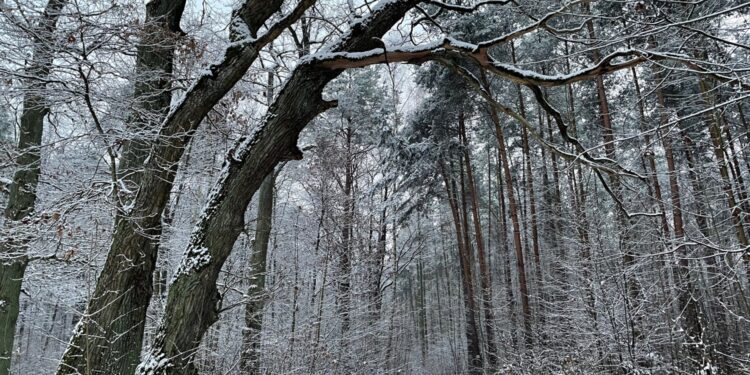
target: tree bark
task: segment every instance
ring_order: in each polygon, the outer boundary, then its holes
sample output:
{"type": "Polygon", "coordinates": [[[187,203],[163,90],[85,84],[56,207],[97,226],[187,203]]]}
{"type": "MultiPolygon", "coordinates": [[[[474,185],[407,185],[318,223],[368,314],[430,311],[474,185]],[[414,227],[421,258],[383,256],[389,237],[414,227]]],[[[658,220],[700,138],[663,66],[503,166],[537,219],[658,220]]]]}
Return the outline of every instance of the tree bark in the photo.
{"type": "MultiPolygon", "coordinates": [[[[618,209],[616,215],[617,223],[621,232],[618,243],[618,247],[622,255],[623,271],[627,296],[626,307],[628,312],[632,335],[629,345],[631,353],[641,339],[640,322],[641,317],[637,314],[640,310],[641,286],[635,274],[636,259],[628,242],[629,223],[622,209],[618,209]]],[[[598,74],[595,80],[599,112],[602,128],[602,136],[606,158],[616,161],[616,150],[613,129],[603,76],[598,74]]],[[[610,181],[615,198],[622,201],[621,182],[618,175],[610,175],[610,181]]],[[[587,19],[586,24],[589,39],[591,43],[597,40],[592,19],[587,19]]],[[[592,49],[592,57],[595,62],[601,61],[601,57],[598,49],[592,49]]],[[[585,13],[590,15],[591,11],[588,0],[581,3],[585,13]]]]}
{"type": "MultiPolygon", "coordinates": [[[[719,168],[719,172],[722,182],[722,188],[726,196],[729,208],[739,243],[743,246],[748,246],[749,241],[742,216],[742,211],[735,197],[729,174],[729,170],[727,157],[724,151],[724,146],[723,139],[720,128],[720,120],[714,110],[711,110],[707,118],[709,125],[709,134],[712,142],[714,155],[719,168]]],[[[706,101],[708,106],[713,106],[709,91],[710,91],[710,85],[703,78],[699,78],[699,85],[700,91],[706,101]]],[[[750,256],[746,253],[743,258],[748,262],[750,256]]]]}
{"type": "Polygon", "coordinates": [[[505,196],[503,182],[502,162],[503,156],[499,154],[501,153],[499,146],[497,150],[496,180],[499,208],[498,212],[499,222],[498,230],[500,234],[500,246],[503,256],[503,271],[504,277],[503,279],[506,291],[506,301],[510,318],[510,344],[513,349],[517,349],[517,337],[516,333],[517,329],[516,300],[514,295],[511,270],[511,257],[508,245],[508,226],[506,216],[505,196]]]}
{"type": "Polygon", "coordinates": [[[245,310],[245,328],[243,332],[243,346],[241,354],[241,369],[248,374],[260,374],[260,350],[263,310],[265,303],[266,268],[268,247],[272,225],[274,197],[275,173],[270,173],[265,179],[260,187],[258,198],[258,211],[256,225],[255,237],[252,248],[252,253],[249,271],[251,275],[251,285],[248,289],[247,295],[249,300],[245,310]]]}
{"type": "MultiPolygon", "coordinates": [[[[155,342],[138,369],[138,374],[194,374],[198,371],[192,363],[192,357],[206,331],[218,318],[221,299],[215,284],[219,273],[244,225],[244,211],[265,177],[282,160],[301,159],[302,155],[296,145],[299,134],[311,119],[334,104],[322,99],[321,94],[326,84],[343,71],[320,68],[308,62],[295,70],[261,124],[253,134],[240,140],[227,157],[219,180],[210,194],[206,208],[194,230],[169,292],[164,318],[159,328],[155,342]]],[[[362,51],[378,47],[380,37],[416,4],[416,0],[386,2],[370,15],[353,24],[350,32],[341,37],[340,42],[330,47],[332,51],[362,51]]],[[[304,5],[297,17],[315,1],[302,1],[304,5]]],[[[236,52],[227,51],[230,60],[236,52]]]]}
{"type": "MultiPolygon", "coordinates": [[[[210,74],[201,75],[186,93],[182,101],[173,107],[162,123],[156,139],[150,141],[151,146],[142,171],[137,177],[139,187],[122,219],[116,220],[114,235],[110,250],[83,318],[78,324],[58,370],[58,375],[80,372],[105,372],[115,374],[132,374],[140,355],[146,310],[152,295],[152,280],[162,228],[162,216],[169,199],[179,161],[197,128],[211,109],[242,77],[255,60],[260,50],[302,15],[303,10],[312,5],[313,0],[303,0],[293,13],[272,26],[260,38],[234,43],[226,49],[223,60],[209,67],[210,74]]],[[[259,1],[247,0],[234,14],[246,22],[251,34],[255,35],[263,22],[279,9],[281,1],[259,1]]],[[[184,0],[175,2],[153,0],[149,2],[147,10],[161,11],[179,9],[184,0]]],[[[176,12],[160,14],[162,20],[177,16],[176,12]]],[[[174,27],[177,22],[167,22],[166,25],[174,27]]],[[[129,147],[137,147],[136,142],[129,147]]]]}
{"type": "Polygon", "coordinates": [[[354,207],[355,203],[353,194],[354,192],[354,165],[352,145],[353,130],[351,126],[351,121],[347,119],[347,127],[343,129],[345,141],[344,162],[343,205],[343,224],[341,228],[341,243],[338,254],[339,266],[338,285],[338,308],[341,319],[341,331],[343,343],[346,343],[346,334],[349,332],[351,303],[351,273],[352,269],[351,258],[353,251],[354,207]]]}
{"type": "MultiPolygon", "coordinates": [[[[83,317],[76,328],[58,370],[59,374],[91,373],[104,372],[116,374],[131,374],[139,361],[144,333],[146,310],[152,294],[153,273],[161,228],[160,215],[168,200],[155,192],[153,205],[163,204],[159,215],[143,221],[149,224],[137,230],[126,212],[118,212],[116,216],[115,231],[109,255],[83,317]]],[[[154,131],[169,109],[171,98],[171,80],[176,39],[180,32],[179,26],[185,1],[154,0],[147,3],[145,24],[137,51],[136,62],[136,81],[134,93],[134,107],[128,119],[128,131],[134,133],[134,137],[124,143],[120,177],[129,190],[136,190],[142,174],[147,172],[141,169],[149,151],[148,133],[154,131]]],[[[133,197],[123,196],[124,201],[133,197]]]]}
{"type": "Polygon", "coordinates": [[[481,294],[483,307],[484,317],[486,349],[486,356],[490,371],[495,371],[497,364],[497,350],[495,342],[494,325],[495,320],[492,299],[492,291],[491,287],[489,269],[487,265],[483,237],[479,212],[479,201],[473,171],[471,165],[468,140],[467,139],[464,114],[462,110],[459,114],[459,135],[461,140],[466,171],[471,201],[471,208],[475,234],[475,242],[477,246],[477,256],[479,265],[481,294]]]}
{"type": "MultiPolygon", "coordinates": [[[[266,294],[266,270],[268,246],[272,227],[274,200],[275,177],[278,172],[274,171],[267,176],[260,187],[258,199],[258,207],[256,223],[255,238],[252,244],[252,251],[249,269],[251,283],[246,294],[248,299],[245,310],[245,326],[243,332],[243,344],[241,354],[240,370],[248,374],[260,374],[260,354],[263,312],[266,294]]],[[[268,71],[267,78],[266,100],[269,108],[273,101],[274,71],[268,71]]]]}
{"type": "MultiPolygon", "coordinates": [[[[681,247],[682,251],[678,252],[678,275],[681,288],[678,292],[678,300],[680,310],[684,311],[683,322],[688,339],[687,348],[690,357],[699,364],[688,365],[687,369],[694,371],[703,367],[701,356],[703,351],[703,334],[700,319],[699,309],[693,296],[696,292],[691,276],[689,265],[690,254],[687,246],[681,243],[685,237],[680,188],[671,139],[661,136],[662,146],[664,147],[668,173],[674,232],[674,248],[681,247]]],[[[669,120],[666,112],[664,96],[661,88],[657,87],[655,91],[657,98],[657,102],[660,113],[660,125],[664,126],[669,120]]]]}
{"type": "Polygon", "coordinates": [[[479,331],[475,316],[476,309],[472,270],[468,254],[468,245],[465,239],[465,234],[466,228],[459,208],[458,195],[458,190],[450,170],[446,166],[442,160],[439,162],[441,174],[443,178],[456,233],[456,240],[459,253],[458,255],[464,303],[464,312],[466,323],[465,335],[467,344],[468,370],[471,374],[481,373],[483,369],[481,347],[479,340],[479,331]]]}
{"type": "Polygon", "coordinates": [[[506,143],[499,117],[493,105],[489,107],[490,118],[494,126],[497,139],[500,159],[502,166],[508,200],[513,232],[513,240],[515,252],[517,273],[519,284],[519,288],[523,318],[524,334],[524,340],[527,348],[531,348],[533,340],[531,324],[532,316],[530,305],[526,275],[526,269],[521,239],[521,231],[518,204],[515,196],[509,162],[508,152],[506,148],[506,143]]]}
{"type": "Polygon", "coordinates": [[[28,262],[27,251],[28,242],[32,239],[32,229],[28,228],[33,220],[38,183],[41,172],[41,147],[44,119],[49,110],[44,91],[54,57],[55,32],[60,13],[68,0],[49,0],[37,24],[33,26],[33,44],[32,59],[25,72],[30,78],[23,99],[23,108],[20,120],[18,147],[18,155],[15,160],[16,168],[9,191],[8,204],[4,212],[5,220],[3,231],[10,232],[3,235],[3,241],[0,245],[0,311],[0,375],[7,375],[10,371],[16,327],[20,309],[19,305],[22,283],[28,262]]]}

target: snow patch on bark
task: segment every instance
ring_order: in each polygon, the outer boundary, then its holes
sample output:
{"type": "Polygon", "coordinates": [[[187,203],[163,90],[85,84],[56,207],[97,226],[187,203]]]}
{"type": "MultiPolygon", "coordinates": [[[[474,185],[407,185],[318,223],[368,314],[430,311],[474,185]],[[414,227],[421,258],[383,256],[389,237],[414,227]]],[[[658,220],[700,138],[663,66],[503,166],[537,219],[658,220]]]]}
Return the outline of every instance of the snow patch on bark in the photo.
{"type": "Polygon", "coordinates": [[[208,249],[204,247],[195,247],[191,245],[187,249],[178,268],[174,276],[173,281],[183,274],[188,274],[193,271],[198,271],[209,264],[212,259],[208,249]]]}
{"type": "Polygon", "coordinates": [[[144,359],[139,365],[136,369],[135,373],[138,375],[154,375],[162,373],[169,367],[171,366],[169,359],[164,352],[159,351],[158,353],[149,352],[144,359]]]}

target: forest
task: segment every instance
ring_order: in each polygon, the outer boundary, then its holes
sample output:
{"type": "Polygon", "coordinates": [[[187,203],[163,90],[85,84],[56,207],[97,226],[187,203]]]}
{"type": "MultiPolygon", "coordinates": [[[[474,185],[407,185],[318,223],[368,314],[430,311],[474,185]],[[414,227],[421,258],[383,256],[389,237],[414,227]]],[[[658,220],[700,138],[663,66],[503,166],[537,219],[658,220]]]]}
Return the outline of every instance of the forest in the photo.
{"type": "Polygon", "coordinates": [[[750,1],[725,0],[0,0],[0,375],[355,374],[674,374],[719,375],[750,374],[750,1]]]}

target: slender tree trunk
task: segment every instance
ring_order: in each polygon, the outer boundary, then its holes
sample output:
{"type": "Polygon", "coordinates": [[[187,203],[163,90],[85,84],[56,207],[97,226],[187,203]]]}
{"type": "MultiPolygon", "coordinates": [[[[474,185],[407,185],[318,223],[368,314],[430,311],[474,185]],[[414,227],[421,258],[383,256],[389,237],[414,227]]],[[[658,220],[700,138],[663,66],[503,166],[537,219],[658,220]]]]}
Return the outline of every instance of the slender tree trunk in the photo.
{"type": "Polygon", "coordinates": [[[27,253],[27,244],[33,237],[33,229],[29,228],[34,215],[38,184],[41,171],[41,147],[44,119],[49,110],[44,91],[54,57],[54,45],[56,25],[67,0],[49,0],[37,24],[32,25],[33,48],[31,61],[25,72],[31,78],[27,84],[20,121],[18,145],[18,155],[15,160],[16,168],[10,188],[7,207],[4,212],[5,220],[3,231],[3,239],[0,243],[0,309],[0,375],[9,374],[20,305],[19,305],[22,283],[28,262],[27,253]]]}
{"type": "Polygon", "coordinates": [[[663,197],[660,183],[659,183],[655,158],[651,137],[646,124],[646,118],[644,106],[644,98],[642,97],[639,80],[635,68],[631,68],[631,72],[635,88],[636,99],[638,104],[639,117],[640,123],[640,130],[644,133],[643,141],[646,146],[645,157],[648,167],[647,173],[651,176],[651,188],[653,189],[654,199],[660,212],[659,216],[662,228],[662,232],[665,239],[671,238],[671,231],[668,223],[666,210],[663,197]]]}
{"type": "MultiPolygon", "coordinates": [[[[288,364],[284,371],[290,371],[294,366],[295,342],[296,344],[297,317],[299,308],[298,304],[300,287],[299,289],[299,262],[298,235],[295,235],[295,242],[294,275],[292,293],[292,305],[291,303],[292,313],[289,340],[288,364]]],[[[299,215],[296,220],[295,227],[298,227],[299,215]]]]}
{"type": "MultiPolygon", "coordinates": [[[[641,287],[635,274],[636,258],[628,239],[629,224],[625,215],[619,208],[616,213],[618,228],[621,232],[619,237],[618,246],[622,256],[625,287],[627,294],[627,301],[626,308],[628,312],[632,335],[629,345],[632,354],[636,346],[642,340],[642,333],[640,329],[641,316],[637,314],[640,310],[641,287]]],[[[595,80],[599,111],[602,128],[602,135],[606,157],[614,161],[616,160],[616,150],[613,129],[603,76],[599,75],[595,80]]],[[[615,198],[622,202],[621,183],[617,175],[610,175],[610,182],[615,198]]],[[[588,19],[586,23],[589,38],[591,43],[597,40],[592,19],[588,19]]],[[[598,62],[602,59],[597,48],[593,48],[592,55],[594,62],[598,62]]],[[[586,14],[591,14],[589,1],[582,2],[582,6],[586,14]]]]}
{"type": "Polygon", "coordinates": [[[393,351],[394,347],[394,339],[396,306],[398,305],[398,299],[399,271],[400,264],[398,254],[398,247],[397,224],[394,219],[393,224],[392,246],[391,253],[393,261],[392,282],[392,290],[391,305],[388,330],[388,336],[384,361],[386,362],[388,369],[394,369],[398,365],[394,359],[393,351]]]}
{"type": "MultiPolygon", "coordinates": [[[[697,295],[691,275],[689,262],[690,254],[687,246],[682,243],[685,237],[682,208],[682,201],[675,158],[671,139],[667,137],[661,137],[667,164],[672,210],[674,234],[674,248],[681,247],[679,253],[677,272],[681,283],[678,298],[680,310],[684,312],[683,322],[689,343],[688,352],[694,361],[702,362],[701,356],[704,349],[703,344],[704,339],[698,304],[694,296],[697,295]]],[[[657,99],[658,108],[660,112],[660,125],[665,126],[668,122],[663,91],[658,86],[655,91],[657,99]]],[[[704,363],[699,363],[698,366],[688,366],[689,369],[703,368],[704,363]]]]}
{"type": "MultiPolygon", "coordinates": [[[[311,366],[311,372],[315,373],[317,360],[320,347],[321,329],[323,318],[323,311],[327,281],[329,258],[330,258],[328,254],[326,254],[324,262],[324,268],[321,283],[320,295],[317,308],[315,327],[315,338],[313,342],[314,351],[311,366]]],[[[325,208],[321,213],[321,226],[322,224],[325,208]]]]}
{"type": "Polygon", "coordinates": [[[490,117],[494,125],[503,172],[505,178],[506,192],[508,199],[513,232],[513,242],[515,251],[517,272],[523,317],[524,335],[524,340],[527,348],[531,348],[533,340],[531,324],[532,318],[526,276],[526,270],[524,256],[521,239],[521,231],[518,205],[513,188],[512,178],[510,170],[509,159],[505,139],[499,117],[494,107],[490,106],[489,111],[490,117]]]}
{"type": "Polygon", "coordinates": [[[338,304],[339,314],[341,318],[341,332],[343,341],[348,332],[350,323],[351,295],[351,261],[350,257],[354,250],[353,241],[354,213],[355,198],[354,197],[354,165],[352,144],[353,130],[351,126],[351,122],[347,120],[347,126],[344,130],[345,138],[345,165],[343,191],[344,206],[341,242],[338,255],[339,264],[338,287],[338,304]]]}
{"type": "MultiPolygon", "coordinates": [[[[566,256],[565,246],[561,244],[562,232],[561,226],[563,222],[560,188],[560,174],[558,166],[558,156],[551,152],[546,152],[545,148],[541,148],[541,159],[543,197],[547,212],[546,219],[542,219],[542,235],[548,238],[546,242],[552,256],[549,262],[551,276],[550,281],[556,284],[555,288],[550,288],[550,302],[556,306],[566,298],[560,286],[569,285],[567,273],[565,268],[566,256]],[[548,170],[548,165],[552,171],[552,181],[548,170]]],[[[545,133],[545,119],[543,115],[543,109],[539,105],[538,110],[539,131],[540,135],[545,133]]],[[[546,128],[549,140],[553,140],[552,131],[551,116],[546,115],[546,128]]],[[[562,318],[563,322],[569,319],[562,318]]]]}
{"type": "MultiPolygon", "coordinates": [[[[245,308],[245,326],[243,332],[243,344],[241,354],[240,370],[248,374],[260,374],[260,356],[262,325],[266,294],[266,271],[268,249],[273,219],[275,180],[278,170],[268,174],[259,188],[257,217],[256,222],[255,238],[252,244],[252,253],[249,268],[251,283],[246,294],[249,300],[245,308]]],[[[270,70],[267,74],[266,103],[270,108],[274,97],[274,72],[270,70]]]]}
{"type": "MultiPolygon", "coordinates": [[[[595,280],[595,266],[592,255],[592,247],[589,230],[589,223],[586,211],[586,192],[583,185],[582,180],[581,166],[577,162],[569,171],[569,179],[570,190],[574,203],[573,208],[576,222],[575,227],[581,246],[581,261],[582,277],[584,285],[584,299],[586,306],[586,311],[592,325],[592,330],[596,338],[596,346],[598,358],[597,362],[601,362],[603,355],[602,343],[600,338],[599,329],[598,313],[596,307],[596,296],[594,288],[595,280]]],[[[576,113],[575,99],[573,92],[572,85],[567,85],[567,101],[569,116],[571,120],[569,125],[572,136],[577,138],[576,113]]],[[[566,58],[567,69],[570,70],[569,62],[566,58]]],[[[549,121],[547,125],[551,128],[549,121]]]]}
{"type": "Polygon", "coordinates": [[[483,366],[479,338],[479,331],[475,316],[476,309],[475,302],[475,296],[473,282],[473,276],[471,270],[471,265],[468,254],[468,245],[465,240],[465,230],[466,230],[459,206],[458,195],[458,190],[450,172],[443,161],[440,161],[440,168],[446,188],[446,190],[456,233],[456,237],[459,253],[460,273],[464,299],[464,311],[466,322],[466,327],[467,353],[469,364],[469,371],[472,373],[481,373],[483,366]]]}
{"type": "MultiPolygon", "coordinates": [[[[536,199],[534,190],[533,175],[533,171],[531,166],[529,141],[527,127],[521,127],[522,151],[524,155],[525,185],[529,201],[529,224],[531,231],[531,239],[533,259],[536,270],[536,281],[538,301],[537,302],[537,317],[539,324],[540,336],[545,337],[543,306],[545,302],[544,276],[541,261],[538,228],[538,223],[536,199]]],[[[524,101],[519,87],[517,87],[518,95],[519,114],[526,119],[526,111],[524,101]]]]}
{"type": "MultiPolygon", "coordinates": [[[[727,320],[726,298],[722,297],[725,290],[720,280],[725,277],[722,273],[721,267],[713,250],[708,248],[703,251],[707,274],[705,283],[712,286],[712,298],[706,305],[705,310],[714,315],[714,329],[712,333],[713,340],[716,344],[716,351],[728,353],[732,348],[731,340],[727,340],[725,333],[729,331],[727,320]]],[[[696,165],[693,154],[694,143],[682,129],[682,138],[685,146],[684,153],[688,168],[688,175],[693,192],[696,196],[696,213],[694,217],[699,230],[705,241],[711,239],[710,226],[707,219],[710,208],[706,204],[708,200],[705,193],[705,188],[701,179],[696,171],[696,165]]],[[[716,361],[720,368],[730,373],[726,365],[727,360],[720,355],[716,361]]],[[[735,283],[740,283],[737,279],[735,283]]]]}
{"type": "MultiPolygon", "coordinates": [[[[381,281],[383,276],[384,266],[384,262],[386,254],[387,232],[387,211],[384,207],[382,211],[378,231],[378,238],[374,255],[373,256],[371,270],[368,304],[370,305],[370,322],[375,323],[380,316],[382,305],[382,300],[381,281]]],[[[386,185],[383,195],[383,203],[387,202],[388,198],[388,188],[386,185]]]]}
{"type": "MultiPolygon", "coordinates": [[[[739,243],[743,246],[748,246],[748,239],[741,213],[741,209],[735,197],[729,173],[728,161],[724,151],[723,136],[722,138],[718,115],[712,109],[708,118],[709,124],[709,132],[713,147],[713,151],[719,168],[719,172],[722,182],[722,188],[726,196],[739,243]]],[[[701,78],[699,82],[700,91],[707,101],[707,105],[712,106],[713,104],[709,92],[710,88],[707,82],[701,78]]],[[[750,257],[747,253],[744,257],[747,262],[750,257]]]]}
{"type": "Polygon", "coordinates": [[[505,193],[504,193],[502,173],[502,157],[500,154],[500,148],[497,149],[498,159],[496,170],[496,182],[498,193],[498,197],[499,209],[498,214],[499,220],[500,246],[503,256],[503,262],[504,286],[505,284],[507,302],[510,319],[510,345],[513,349],[517,349],[517,339],[516,334],[517,328],[516,305],[516,299],[514,295],[510,261],[511,256],[508,245],[508,228],[506,216],[505,193]]]}
{"type": "Polygon", "coordinates": [[[469,192],[471,199],[472,215],[475,232],[475,240],[477,247],[477,255],[479,266],[481,294],[483,306],[486,337],[486,357],[488,361],[489,371],[495,371],[497,364],[497,350],[495,342],[494,325],[494,310],[492,300],[492,293],[489,270],[487,266],[482,229],[479,212],[479,201],[473,171],[471,165],[469,149],[470,145],[467,139],[464,115],[463,110],[459,114],[459,134],[463,148],[464,160],[469,188],[469,192]]]}
{"type": "Polygon", "coordinates": [[[417,261],[418,293],[416,297],[417,303],[418,325],[418,329],[420,340],[422,366],[424,367],[429,349],[429,344],[427,336],[428,327],[427,310],[425,294],[424,271],[423,261],[420,254],[420,257],[417,261]]]}
{"type": "Polygon", "coordinates": [[[251,374],[260,374],[260,356],[262,321],[266,295],[266,270],[268,247],[272,225],[274,198],[275,173],[271,173],[265,179],[261,185],[258,196],[258,211],[250,265],[251,284],[247,292],[248,300],[245,310],[245,327],[243,331],[243,346],[241,354],[241,368],[244,373],[251,374]]]}

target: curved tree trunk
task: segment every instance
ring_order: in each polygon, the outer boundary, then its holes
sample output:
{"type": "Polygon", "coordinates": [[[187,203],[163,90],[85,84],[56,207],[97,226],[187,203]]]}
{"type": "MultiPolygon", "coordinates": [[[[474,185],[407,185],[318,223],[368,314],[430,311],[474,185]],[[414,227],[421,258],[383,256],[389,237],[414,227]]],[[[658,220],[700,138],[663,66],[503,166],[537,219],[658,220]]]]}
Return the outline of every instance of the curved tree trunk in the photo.
{"type": "MultiPolygon", "coordinates": [[[[244,225],[244,212],[264,178],[283,160],[300,160],[302,155],[296,144],[299,134],[316,115],[331,107],[332,103],[323,100],[321,94],[327,83],[339,75],[342,71],[316,67],[312,64],[304,64],[296,69],[259,127],[252,135],[239,141],[236,147],[228,154],[219,180],[210,194],[207,206],[194,230],[169,292],[164,319],[161,324],[154,344],[138,370],[138,374],[194,374],[198,371],[192,363],[193,355],[207,329],[217,320],[221,298],[215,285],[220,271],[244,225]]],[[[361,51],[379,47],[379,38],[416,4],[417,0],[387,1],[369,16],[352,25],[351,32],[343,36],[339,43],[331,47],[332,51],[361,51]]],[[[302,1],[298,17],[313,1],[302,1]]]]}
{"type": "MultiPolygon", "coordinates": [[[[139,360],[143,338],[146,312],[152,293],[152,278],[161,230],[159,217],[152,217],[148,224],[136,229],[141,223],[135,224],[124,210],[116,215],[115,231],[110,253],[82,319],[76,329],[58,370],[58,374],[95,373],[128,374],[133,372],[139,360]]],[[[170,108],[174,50],[185,1],[154,0],[147,3],[146,19],[136,56],[136,78],[133,109],[126,125],[134,138],[125,142],[119,171],[123,182],[132,190],[138,189],[139,176],[146,172],[141,169],[150,149],[147,134],[154,131],[170,108]]],[[[160,202],[155,194],[155,205],[160,202]]]]}
{"type": "MultiPolygon", "coordinates": [[[[291,14],[270,27],[261,37],[231,44],[225,51],[223,60],[209,67],[211,74],[202,75],[189,89],[180,103],[173,107],[162,123],[155,139],[151,140],[148,155],[144,159],[137,151],[124,153],[142,162],[144,167],[133,180],[139,186],[125,218],[116,221],[112,245],[83,318],[77,326],[57,374],[100,371],[116,374],[132,374],[139,360],[146,310],[152,294],[152,280],[158,249],[158,240],[162,232],[162,215],[168,202],[177,169],[177,165],[194,133],[207,114],[240,79],[256,59],[261,48],[268,44],[297,19],[313,1],[307,0],[291,14]]],[[[245,21],[253,38],[266,20],[279,9],[282,0],[264,1],[247,0],[233,15],[245,21]]],[[[163,21],[177,17],[177,13],[170,13],[169,9],[183,9],[185,1],[151,0],[147,8],[164,16],[163,21]]],[[[128,144],[132,149],[140,146],[140,139],[128,144]]],[[[165,22],[163,26],[176,28],[177,22],[165,22]]]]}

